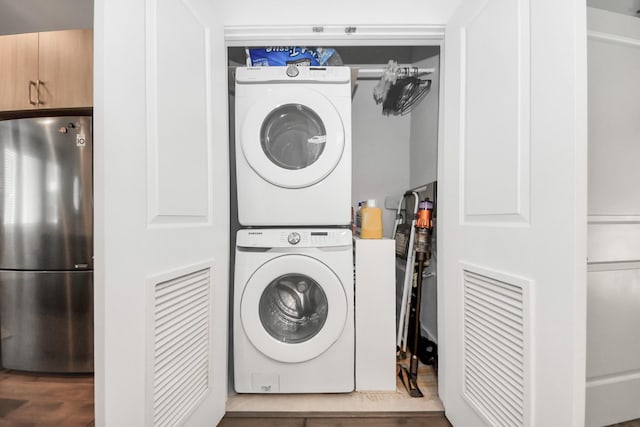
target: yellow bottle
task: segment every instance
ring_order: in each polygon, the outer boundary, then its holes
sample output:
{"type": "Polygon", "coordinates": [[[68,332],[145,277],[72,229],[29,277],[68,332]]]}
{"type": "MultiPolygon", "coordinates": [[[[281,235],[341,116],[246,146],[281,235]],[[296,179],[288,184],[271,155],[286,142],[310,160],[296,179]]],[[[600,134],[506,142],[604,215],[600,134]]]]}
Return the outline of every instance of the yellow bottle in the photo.
{"type": "Polygon", "coordinates": [[[365,206],[362,207],[361,214],[361,230],[360,237],[364,239],[381,239],[383,235],[382,230],[382,209],[377,207],[376,206],[375,200],[368,200],[365,206]]]}

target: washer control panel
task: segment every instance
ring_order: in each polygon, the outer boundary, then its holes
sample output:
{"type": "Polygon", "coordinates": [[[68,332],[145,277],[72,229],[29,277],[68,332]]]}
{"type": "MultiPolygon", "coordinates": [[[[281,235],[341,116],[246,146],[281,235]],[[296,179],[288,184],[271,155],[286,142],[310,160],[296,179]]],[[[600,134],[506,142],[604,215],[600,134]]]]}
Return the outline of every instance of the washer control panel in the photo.
{"type": "MultiPolygon", "coordinates": [[[[286,240],[291,246],[314,247],[343,246],[342,245],[350,244],[352,239],[349,230],[300,230],[288,232],[286,234],[286,240]]],[[[280,242],[284,242],[284,234],[281,235],[280,242]]]]}
{"type": "Polygon", "coordinates": [[[352,233],[350,229],[346,228],[339,229],[245,229],[239,230],[237,234],[236,245],[240,247],[264,248],[311,247],[352,246],[352,233]]]}
{"type": "Polygon", "coordinates": [[[301,237],[299,233],[297,232],[291,232],[288,236],[288,238],[287,239],[290,244],[295,245],[299,243],[301,239],[301,237]]]}

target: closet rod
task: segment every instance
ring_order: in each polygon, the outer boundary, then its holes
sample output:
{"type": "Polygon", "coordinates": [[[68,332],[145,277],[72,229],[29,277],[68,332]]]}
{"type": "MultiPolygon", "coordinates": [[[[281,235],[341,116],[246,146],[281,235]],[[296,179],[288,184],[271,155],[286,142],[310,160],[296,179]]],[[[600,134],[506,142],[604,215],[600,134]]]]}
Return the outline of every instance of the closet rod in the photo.
{"type": "MultiPolygon", "coordinates": [[[[358,74],[357,78],[370,79],[377,79],[381,77],[386,70],[386,68],[363,68],[355,66],[358,70],[358,74]]],[[[418,68],[417,71],[418,75],[431,74],[435,73],[435,68],[418,68]]],[[[405,69],[403,68],[411,69],[415,69],[415,67],[407,66],[398,66],[399,69],[405,69]]]]}

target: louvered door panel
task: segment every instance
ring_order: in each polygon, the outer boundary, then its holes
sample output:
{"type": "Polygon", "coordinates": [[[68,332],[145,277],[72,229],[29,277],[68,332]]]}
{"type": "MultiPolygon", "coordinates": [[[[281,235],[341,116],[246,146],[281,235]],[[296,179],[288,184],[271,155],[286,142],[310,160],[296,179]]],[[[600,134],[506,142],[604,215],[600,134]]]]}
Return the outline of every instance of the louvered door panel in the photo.
{"type": "Polygon", "coordinates": [[[522,279],[503,277],[497,278],[465,268],[463,281],[464,291],[464,353],[463,357],[464,371],[464,396],[491,426],[529,426],[529,383],[530,379],[529,366],[529,335],[527,330],[528,300],[527,286],[523,286],[522,279]]]}
{"type": "Polygon", "coordinates": [[[210,269],[204,269],[159,283],[154,287],[153,352],[153,382],[152,417],[154,426],[177,426],[207,392],[209,385],[209,333],[210,293],[210,269]]]}

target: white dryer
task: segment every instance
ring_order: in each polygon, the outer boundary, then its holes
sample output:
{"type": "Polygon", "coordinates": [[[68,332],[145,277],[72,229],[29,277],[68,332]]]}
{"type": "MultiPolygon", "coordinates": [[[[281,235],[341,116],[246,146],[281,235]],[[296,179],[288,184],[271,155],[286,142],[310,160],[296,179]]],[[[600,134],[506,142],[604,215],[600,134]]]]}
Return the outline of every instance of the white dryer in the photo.
{"type": "Polygon", "coordinates": [[[351,222],[351,90],[350,68],[346,67],[291,67],[240,67],[236,69],[235,100],[235,138],[238,215],[240,224],[247,226],[304,226],[347,225],[351,222]]]}
{"type": "Polygon", "coordinates": [[[354,390],[354,305],[352,235],[349,229],[245,229],[238,231],[235,266],[233,350],[235,390],[239,393],[296,393],[349,392],[354,390]]]}

